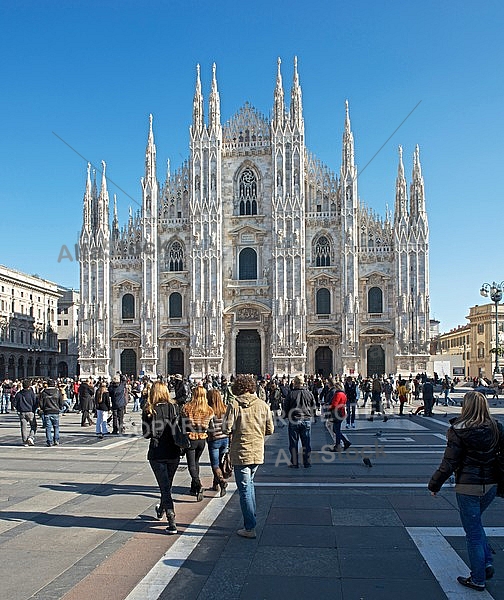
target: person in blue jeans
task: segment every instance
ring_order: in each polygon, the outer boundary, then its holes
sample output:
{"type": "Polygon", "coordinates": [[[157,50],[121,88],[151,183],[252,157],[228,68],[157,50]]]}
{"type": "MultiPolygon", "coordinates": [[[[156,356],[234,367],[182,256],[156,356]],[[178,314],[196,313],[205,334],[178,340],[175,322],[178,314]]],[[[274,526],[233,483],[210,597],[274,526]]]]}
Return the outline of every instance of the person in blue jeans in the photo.
{"type": "Polygon", "coordinates": [[[226,406],[223,401],[221,393],[217,388],[212,388],[207,393],[207,400],[209,405],[213,410],[214,414],[209,424],[207,442],[211,467],[214,475],[213,480],[212,491],[220,491],[221,498],[226,494],[227,483],[223,475],[220,465],[222,459],[225,453],[228,452],[229,444],[229,436],[222,431],[222,425],[226,410],[226,406]]]}
{"type": "Polygon", "coordinates": [[[455,492],[461,520],[466,536],[466,541],[471,571],[469,577],[459,576],[456,580],[463,586],[479,591],[485,591],[485,581],[493,577],[494,571],[492,553],[482,523],[482,515],[496,496],[498,479],[497,464],[497,451],[504,451],[504,427],[490,416],[486,397],[479,392],[472,391],[465,394],[463,401],[461,415],[451,420],[451,425],[447,433],[447,444],[441,464],[432,477],[428,485],[432,495],[436,496],[445,481],[455,472],[455,492]]]}
{"type": "Polygon", "coordinates": [[[244,523],[244,528],[237,530],[237,535],[251,539],[256,538],[256,503],[254,485],[254,478],[260,464],[264,464],[264,448],[265,436],[270,435],[274,432],[274,426],[272,414],[268,405],[256,395],[256,381],[254,375],[237,375],[232,386],[233,398],[228,406],[221,430],[227,435],[231,434],[230,455],[239,496],[244,523]]]}
{"type": "Polygon", "coordinates": [[[291,459],[290,468],[299,468],[299,458],[298,453],[299,443],[301,441],[303,466],[307,468],[311,467],[310,454],[311,456],[311,423],[315,416],[316,412],[316,402],[313,393],[306,388],[304,378],[301,374],[293,378],[293,389],[289,391],[283,407],[284,416],[288,421],[288,426],[289,448],[291,459]]]}
{"type": "Polygon", "coordinates": [[[59,388],[54,380],[48,379],[46,387],[40,392],[39,407],[40,411],[43,413],[46,433],[46,444],[48,447],[59,445],[60,441],[59,425],[60,413],[64,406],[64,400],[59,388]]]}

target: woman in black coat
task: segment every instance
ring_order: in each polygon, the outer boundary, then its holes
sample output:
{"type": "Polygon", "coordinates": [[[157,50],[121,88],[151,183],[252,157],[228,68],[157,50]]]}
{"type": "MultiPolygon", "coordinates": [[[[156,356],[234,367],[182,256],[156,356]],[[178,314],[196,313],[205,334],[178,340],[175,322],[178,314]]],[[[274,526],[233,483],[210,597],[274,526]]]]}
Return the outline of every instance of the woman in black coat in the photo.
{"type": "Polygon", "coordinates": [[[167,386],[162,381],[155,381],[151,387],[148,398],[142,410],[142,426],[143,436],[150,440],[147,457],[159,487],[161,496],[160,504],[156,506],[156,516],[159,521],[166,514],[168,525],[165,531],[170,534],[177,534],[177,529],[175,519],[174,505],[171,493],[172,484],[180,461],[180,449],[174,442],[174,430],[178,423],[179,413],[177,404],[172,400],[167,386]]]}
{"type": "Polygon", "coordinates": [[[92,378],[90,378],[86,381],[82,382],[79,388],[79,401],[80,409],[82,413],[81,418],[81,426],[84,427],[89,426],[94,424],[91,417],[91,412],[93,409],[94,403],[95,391],[92,378]]]}
{"type": "Polygon", "coordinates": [[[491,578],[494,572],[492,555],[480,517],[496,496],[498,476],[496,456],[498,448],[504,444],[504,427],[491,417],[485,395],[472,391],[465,394],[463,401],[461,415],[451,421],[451,426],[447,433],[447,445],[441,464],[432,477],[428,487],[434,497],[445,481],[455,472],[455,490],[460,516],[465,533],[471,571],[469,578],[460,576],[456,579],[461,585],[480,591],[485,590],[485,580],[491,578]]]}

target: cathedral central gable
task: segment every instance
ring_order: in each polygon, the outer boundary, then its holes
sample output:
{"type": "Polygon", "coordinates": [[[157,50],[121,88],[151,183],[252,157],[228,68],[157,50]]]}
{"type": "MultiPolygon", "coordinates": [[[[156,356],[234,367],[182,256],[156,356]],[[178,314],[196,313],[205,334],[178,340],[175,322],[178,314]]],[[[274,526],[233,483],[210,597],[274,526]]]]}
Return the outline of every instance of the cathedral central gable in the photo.
{"type": "Polygon", "coordinates": [[[246,102],[230,120],[223,126],[223,143],[224,147],[232,148],[249,147],[262,147],[270,145],[270,125],[268,119],[247,102],[246,102]]]}

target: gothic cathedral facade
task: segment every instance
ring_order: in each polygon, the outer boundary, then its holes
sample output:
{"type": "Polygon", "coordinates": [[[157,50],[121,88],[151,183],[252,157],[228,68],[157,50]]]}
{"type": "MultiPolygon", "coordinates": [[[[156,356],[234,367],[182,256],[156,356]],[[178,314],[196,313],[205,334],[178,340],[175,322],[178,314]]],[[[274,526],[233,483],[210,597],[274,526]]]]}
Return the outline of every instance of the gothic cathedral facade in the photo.
{"type": "Polygon", "coordinates": [[[414,153],[409,198],[400,147],[394,214],[380,218],[359,201],[353,135],[346,103],[340,174],[334,174],[306,149],[301,86],[295,60],[289,107],[285,100],[279,59],[272,115],[269,120],[247,103],[225,124],[221,124],[220,101],[214,64],[207,121],[198,66],[190,132],[190,157],[174,174],[168,170],[164,185],[158,181],[152,115],[149,126],[142,191],[142,208],[121,228],[118,223],[116,197],[111,224],[104,162],[100,191],[88,165],[80,243],[81,308],[79,322],[81,375],[110,376],[119,371],[133,375],[183,374],[188,375],[252,373],[286,375],[301,373],[379,374],[421,372],[427,368],[429,319],[428,223],[418,145],[414,153]]]}

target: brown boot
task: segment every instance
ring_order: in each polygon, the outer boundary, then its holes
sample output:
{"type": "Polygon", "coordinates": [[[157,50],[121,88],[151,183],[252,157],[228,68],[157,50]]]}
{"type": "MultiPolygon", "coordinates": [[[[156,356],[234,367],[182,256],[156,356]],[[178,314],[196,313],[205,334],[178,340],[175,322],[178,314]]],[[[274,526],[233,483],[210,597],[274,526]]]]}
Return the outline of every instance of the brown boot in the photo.
{"type": "Polygon", "coordinates": [[[217,491],[219,490],[220,482],[223,478],[221,470],[219,467],[212,467],[213,475],[213,483],[212,488],[209,488],[213,491],[217,491]]]}
{"type": "Polygon", "coordinates": [[[228,484],[225,479],[221,479],[221,481],[219,481],[220,493],[220,497],[224,497],[226,494],[226,489],[228,485],[228,484]]]}

